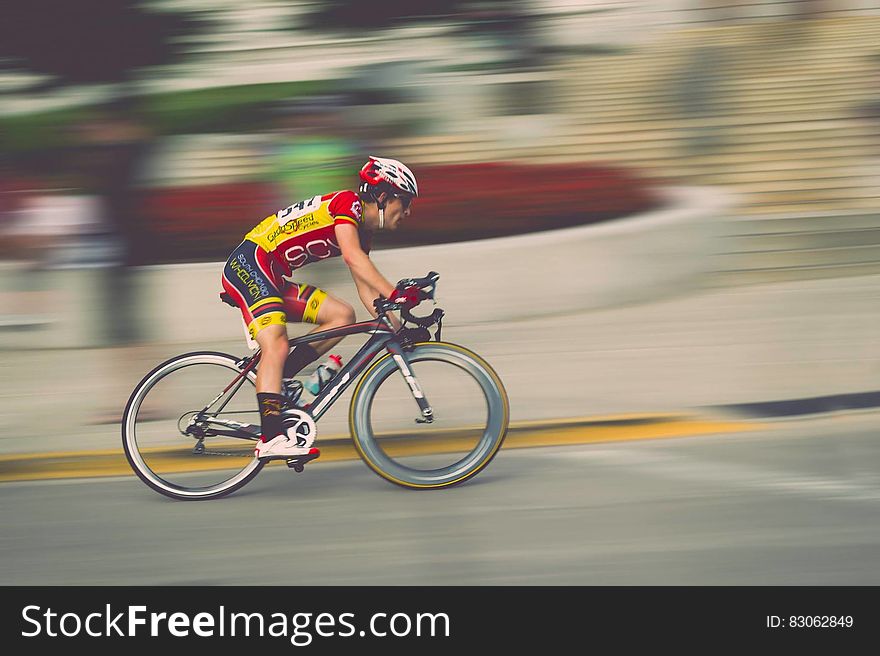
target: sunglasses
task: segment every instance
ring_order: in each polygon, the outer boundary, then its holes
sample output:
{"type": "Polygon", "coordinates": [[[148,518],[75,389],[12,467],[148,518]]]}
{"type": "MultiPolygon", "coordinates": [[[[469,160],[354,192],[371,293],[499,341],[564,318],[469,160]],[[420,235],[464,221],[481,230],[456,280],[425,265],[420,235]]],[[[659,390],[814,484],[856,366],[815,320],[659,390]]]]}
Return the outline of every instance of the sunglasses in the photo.
{"type": "Polygon", "coordinates": [[[408,194],[390,193],[392,197],[400,199],[404,210],[409,209],[412,204],[414,198],[412,195],[408,194]]]}

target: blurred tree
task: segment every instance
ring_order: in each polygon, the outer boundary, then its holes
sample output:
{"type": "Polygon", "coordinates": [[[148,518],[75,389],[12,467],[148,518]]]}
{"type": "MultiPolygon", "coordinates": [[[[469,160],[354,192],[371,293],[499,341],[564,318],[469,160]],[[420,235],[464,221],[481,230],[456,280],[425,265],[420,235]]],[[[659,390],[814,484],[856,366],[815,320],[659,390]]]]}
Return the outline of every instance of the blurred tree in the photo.
{"type": "MultiPolygon", "coordinates": [[[[132,267],[145,259],[153,246],[146,237],[149,220],[141,210],[143,203],[138,182],[152,142],[150,126],[141,110],[136,84],[142,68],[172,64],[185,52],[186,40],[208,25],[201,13],[157,10],[156,5],[136,0],[5,0],[0,15],[0,70],[27,72],[49,76],[31,91],[44,91],[90,84],[111,84],[113,99],[91,110],[74,125],[75,149],[58,153],[70,173],[76,173],[78,190],[100,199],[91,218],[94,234],[104,246],[92,248],[90,256],[98,265],[97,289],[101,290],[95,307],[81,309],[95,319],[94,330],[106,343],[132,348],[143,342],[143,321],[138,312],[141,304],[132,267]]],[[[111,359],[112,390],[123,388],[133,372],[124,369],[136,360],[130,351],[111,359]]],[[[108,406],[94,421],[119,421],[118,398],[101,399],[108,406]]]]}
{"type": "Polygon", "coordinates": [[[4,2],[0,19],[0,69],[20,70],[52,76],[46,87],[96,83],[124,83],[130,81],[134,72],[141,67],[169,64],[182,54],[184,46],[181,37],[191,36],[200,30],[202,20],[194,13],[152,11],[139,0],[10,0],[4,2]]]}

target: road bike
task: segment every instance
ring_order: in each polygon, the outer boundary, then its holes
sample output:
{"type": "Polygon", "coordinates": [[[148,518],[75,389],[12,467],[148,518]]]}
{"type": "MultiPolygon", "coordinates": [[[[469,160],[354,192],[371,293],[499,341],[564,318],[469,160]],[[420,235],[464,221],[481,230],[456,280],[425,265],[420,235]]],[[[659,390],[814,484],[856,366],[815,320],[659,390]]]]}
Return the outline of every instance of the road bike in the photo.
{"type": "MultiPolygon", "coordinates": [[[[381,298],[374,300],[377,318],[289,339],[290,346],[363,333],[370,337],[305,408],[291,404],[282,412],[288,435],[299,437],[317,436],[317,423],[350,386],[356,383],[348,410],[348,429],[358,455],[375,473],[394,484],[410,489],[440,489],[463,483],[484,469],[502,446],[509,424],[509,402],[501,379],[484,359],[465,347],[440,340],[444,310],[437,308],[428,316],[415,316],[410,305],[381,298]],[[403,324],[397,332],[387,314],[399,311],[403,324]]],[[[245,357],[210,351],[190,352],[171,358],[148,373],[134,389],[124,409],[121,438],[128,461],[142,481],[161,494],[180,500],[220,498],[242,488],[267,465],[268,460],[254,458],[254,444],[260,437],[260,422],[254,383],[261,356],[259,349],[245,357]]],[[[412,286],[419,288],[418,301],[434,300],[439,274],[431,272],[425,277],[400,280],[397,290],[412,286]]],[[[345,457],[347,437],[316,441],[329,460],[345,457]]],[[[301,473],[310,456],[283,459],[290,468],[301,473]]]]}

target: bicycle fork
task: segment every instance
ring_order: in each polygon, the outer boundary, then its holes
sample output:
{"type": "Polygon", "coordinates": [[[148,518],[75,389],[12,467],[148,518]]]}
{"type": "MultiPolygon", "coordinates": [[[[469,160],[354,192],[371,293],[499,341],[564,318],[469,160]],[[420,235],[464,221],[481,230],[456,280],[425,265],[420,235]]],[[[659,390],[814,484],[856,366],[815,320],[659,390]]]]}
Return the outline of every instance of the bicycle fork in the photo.
{"type": "Polygon", "coordinates": [[[389,348],[393,358],[406,382],[421,412],[421,417],[415,419],[415,422],[421,424],[428,424],[433,423],[434,419],[433,409],[424,394],[405,356],[403,351],[393,350],[389,348]]]}

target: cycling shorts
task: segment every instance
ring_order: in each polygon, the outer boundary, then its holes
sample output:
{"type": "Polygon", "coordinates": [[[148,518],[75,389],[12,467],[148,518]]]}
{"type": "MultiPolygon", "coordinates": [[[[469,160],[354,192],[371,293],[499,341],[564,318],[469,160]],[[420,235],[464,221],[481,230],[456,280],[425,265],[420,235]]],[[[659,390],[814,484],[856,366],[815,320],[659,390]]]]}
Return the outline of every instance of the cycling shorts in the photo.
{"type": "Polygon", "coordinates": [[[255,339],[259,331],[270,325],[285,325],[289,322],[303,322],[316,323],[319,310],[328,294],[314,286],[289,282],[283,278],[274,259],[256,243],[245,240],[234,250],[224,267],[222,281],[224,290],[241,310],[244,322],[251,337],[255,339]]]}

